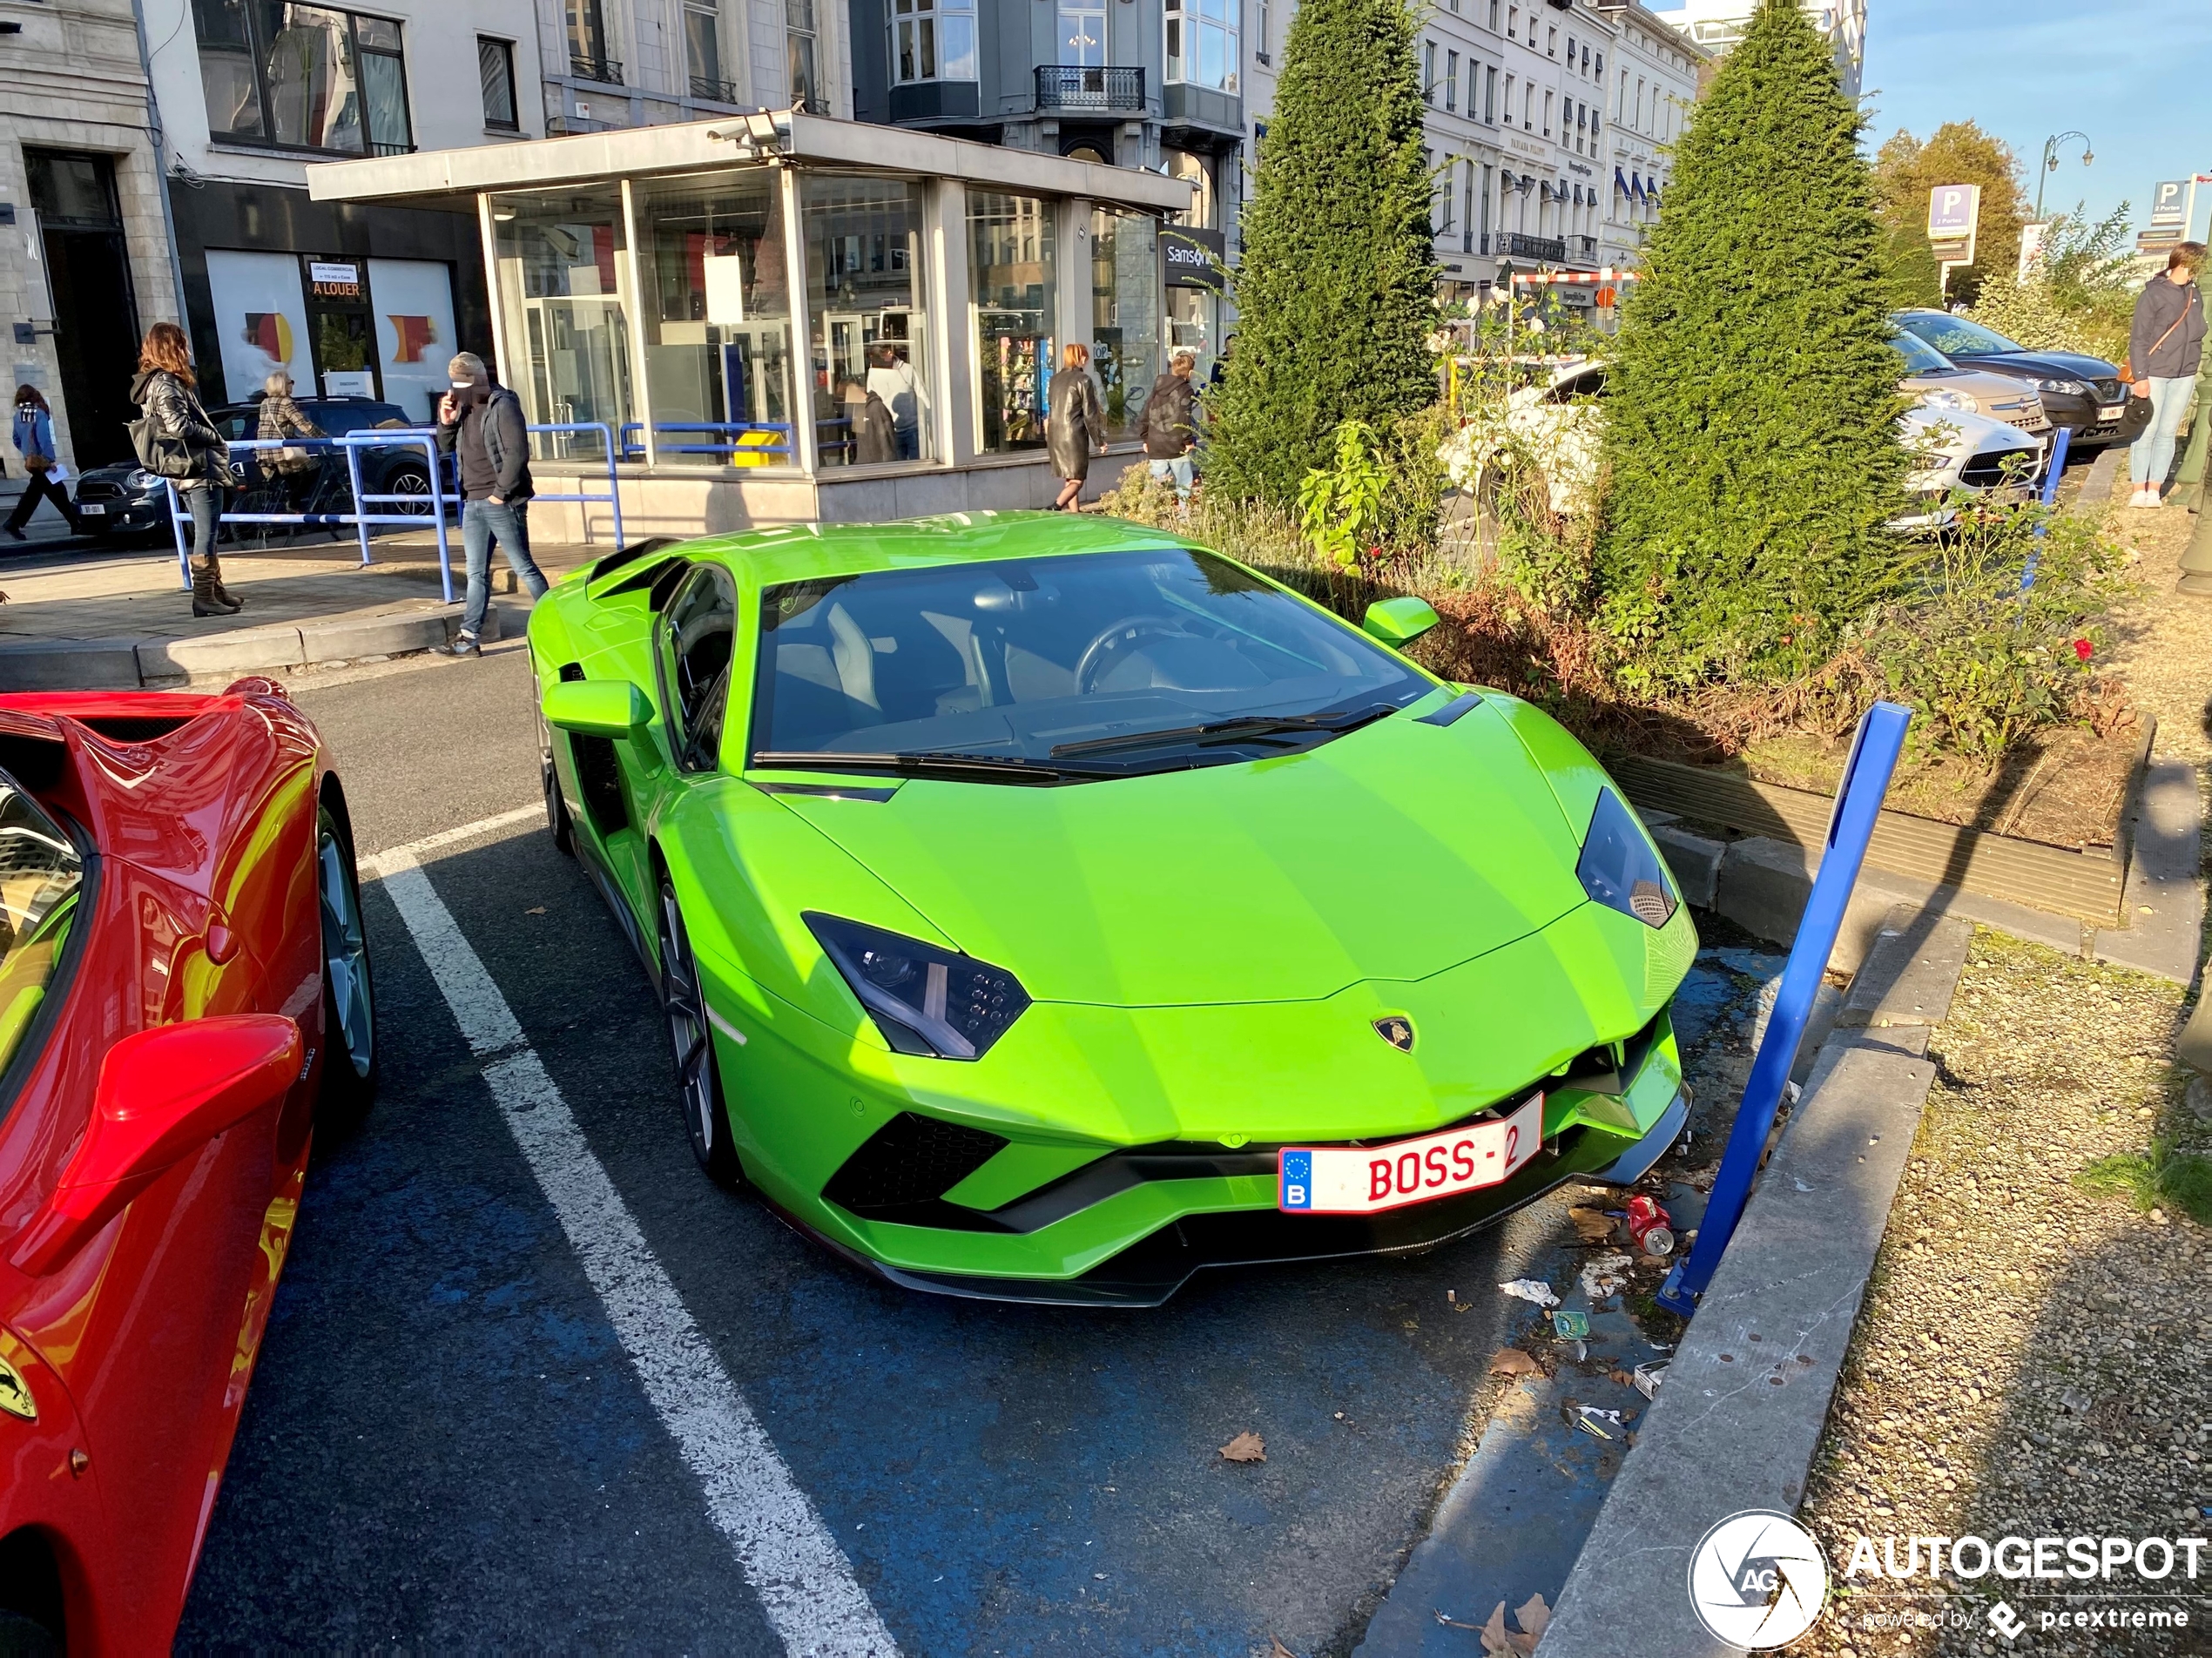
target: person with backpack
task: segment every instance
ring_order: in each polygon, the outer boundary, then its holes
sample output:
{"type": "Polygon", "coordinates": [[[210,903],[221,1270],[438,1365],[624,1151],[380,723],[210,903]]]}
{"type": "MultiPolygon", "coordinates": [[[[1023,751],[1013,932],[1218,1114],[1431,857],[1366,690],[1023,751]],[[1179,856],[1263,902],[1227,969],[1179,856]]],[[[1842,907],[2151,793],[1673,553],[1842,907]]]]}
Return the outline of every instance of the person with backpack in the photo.
{"type": "Polygon", "coordinates": [[[23,458],[28,486],[3,525],[10,539],[24,541],[24,526],[43,500],[51,500],[67,519],[72,534],[83,534],[83,522],[59,476],[60,465],[56,449],[49,407],[42,394],[29,384],[19,385],[15,399],[14,442],[23,458]]]}
{"type": "Polygon", "coordinates": [[[245,603],[224,586],[216,548],[220,512],[236,480],[229,462],[227,445],[199,399],[187,335],[176,322],[155,322],[145,333],[129,396],[145,413],[130,428],[141,467],[173,482],[193,525],[192,615],[201,617],[236,614],[245,603]]]}
{"type": "Polygon", "coordinates": [[[465,609],[456,637],[440,653],[459,657],[481,657],[480,633],[489,603],[489,563],[492,544],[496,541],[518,579],[535,601],[550,585],[529,555],[526,510],[534,489],[529,468],[527,421],[516,393],[490,381],[485,362],[475,353],[457,354],[448,364],[449,388],[438,405],[435,441],[441,454],[456,454],[463,500],[462,525],[467,578],[465,609]]]}
{"type": "Polygon", "coordinates": [[[2182,242],[2170,253],[2166,271],[2148,282],[2134,307],[2128,355],[2133,395],[2149,399],[2152,419],[2129,450],[2134,491],[2129,505],[2137,508],[2160,508],[2184,407],[2202,358],[2207,327],[2202,296],[2195,279],[2208,251],[2204,243],[2182,242]]]}
{"type": "Polygon", "coordinates": [[[1197,354],[1190,347],[1178,346],[1170,352],[1170,370],[1157,377],[1145,404],[1142,418],[1142,436],[1152,477],[1173,478],[1180,511],[1187,512],[1195,477],[1192,454],[1197,443],[1195,387],[1192,379],[1197,354]]]}

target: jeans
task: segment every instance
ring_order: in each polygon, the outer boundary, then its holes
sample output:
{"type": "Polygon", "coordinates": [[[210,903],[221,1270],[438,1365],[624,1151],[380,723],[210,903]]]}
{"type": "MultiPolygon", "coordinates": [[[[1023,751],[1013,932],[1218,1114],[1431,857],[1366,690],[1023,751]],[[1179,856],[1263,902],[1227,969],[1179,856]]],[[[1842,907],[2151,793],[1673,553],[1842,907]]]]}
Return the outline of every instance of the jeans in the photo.
{"type": "Polygon", "coordinates": [[[192,551],[203,559],[213,556],[216,551],[219,516],[228,492],[223,487],[203,482],[179,485],[179,492],[192,522],[192,551]]]}
{"type": "Polygon", "coordinates": [[[78,516],[65,487],[52,479],[51,473],[28,472],[26,489],[5,523],[9,530],[18,530],[32,516],[41,500],[51,500],[69,521],[73,530],[78,528],[78,516]]]}
{"type": "Polygon", "coordinates": [[[897,456],[900,461],[911,461],[919,459],[919,429],[918,425],[895,428],[897,456]]]}
{"type": "Polygon", "coordinates": [[[2173,460],[2177,432],[2194,376],[2168,378],[2156,377],[2147,379],[2153,414],[2150,425],[2130,448],[2132,479],[2138,487],[2163,486],[2173,460]]]}
{"type": "Polygon", "coordinates": [[[1172,476],[1179,500],[1187,501],[1192,490],[1194,467],[1192,456],[1188,453],[1170,459],[1152,459],[1149,462],[1150,475],[1157,480],[1172,476]]]}
{"type": "Polygon", "coordinates": [[[489,602],[489,557],[492,542],[497,541],[517,579],[535,600],[545,593],[549,584],[531,558],[528,543],[526,501],[496,504],[482,498],[466,501],[462,516],[466,568],[466,602],[459,632],[472,638],[479,636],[489,602]]]}

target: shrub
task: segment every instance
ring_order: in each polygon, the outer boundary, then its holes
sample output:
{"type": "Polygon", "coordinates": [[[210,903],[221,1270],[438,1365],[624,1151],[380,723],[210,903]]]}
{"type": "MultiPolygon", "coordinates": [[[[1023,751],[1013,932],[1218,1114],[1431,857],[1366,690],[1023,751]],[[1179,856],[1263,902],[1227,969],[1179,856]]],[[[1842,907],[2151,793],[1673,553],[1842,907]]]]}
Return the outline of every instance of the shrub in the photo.
{"type": "Polygon", "coordinates": [[[1309,469],[1327,465],[1333,435],[1343,421],[1359,420],[1380,433],[1435,400],[1434,367],[1424,340],[1435,322],[1429,179],[1421,149],[1425,107],[1414,48],[1415,22],[1404,0],[1305,0],[1292,17],[1272,117],[1259,146],[1256,180],[1241,222],[1242,257],[1231,280],[1240,318],[1225,383],[1209,396],[1206,464],[1211,489],[1288,512],[1309,469]]]}
{"type": "Polygon", "coordinates": [[[1664,210],[1649,236],[1645,280],[1630,289],[1615,362],[1602,451],[1610,478],[1595,558],[1603,625],[1622,646],[1629,684],[1649,689],[1722,678],[1776,684],[1809,672],[1831,656],[1845,625],[1892,590],[1898,544],[1884,523],[1899,511],[1905,462],[1895,425],[1904,408],[1887,313],[1889,280],[1855,104],[1842,93],[1830,47],[1793,0],[1763,0],[1743,39],[1723,60],[1682,139],[1664,210]]]}
{"type": "Polygon", "coordinates": [[[1347,420],[1338,427],[1332,464],[1310,469],[1299,488],[1298,503],[1301,529],[1316,550],[1345,569],[1354,566],[1363,550],[1379,556],[1384,502],[1389,481],[1374,435],[1364,421],[1347,420]]]}

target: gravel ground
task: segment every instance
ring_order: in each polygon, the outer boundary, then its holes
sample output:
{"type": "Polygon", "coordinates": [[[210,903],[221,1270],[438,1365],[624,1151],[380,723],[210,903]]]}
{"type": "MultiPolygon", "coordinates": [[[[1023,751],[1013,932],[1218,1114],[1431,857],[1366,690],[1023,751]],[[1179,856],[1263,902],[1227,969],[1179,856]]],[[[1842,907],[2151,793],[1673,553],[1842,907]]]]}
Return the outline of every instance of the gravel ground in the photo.
{"type": "MultiPolygon", "coordinates": [[[[2099,1156],[2147,1151],[2154,1137],[2212,1150],[2212,1107],[2170,1057],[2187,1005],[2177,986],[1983,933],[1978,936],[1952,1014],[1930,1047],[1939,1070],[1841,1381],[1803,1515],[1840,1565],[1857,1537],[2203,1537],[2212,1493],[2212,1231],[2177,1213],[2080,1189],[2074,1177],[2099,1156]]],[[[2110,1595],[2068,1580],[1953,1582],[1948,1599],[1919,1580],[1846,1579],[1829,1615],[1792,1652],[1852,1658],[1881,1653],[2212,1653],[2212,1549],[2196,1580],[2112,1579],[2110,1595]],[[2186,1631],[2040,1630],[2041,1614],[2111,1607],[2188,1608],[2186,1631]],[[2011,1642],[1992,1632],[1986,1615],[2001,1596],[2028,1623],[2011,1642]]],[[[2139,704],[2159,718],[2158,751],[2207,766],[2204,704],[2212,684],[2212,605],[2172,596],[2175,567],[2195,521],[2184,512],[2120,513],[2114,527],[2134,545],[2144,596],[2121,619],[2115,657],[2139,704]]]]}

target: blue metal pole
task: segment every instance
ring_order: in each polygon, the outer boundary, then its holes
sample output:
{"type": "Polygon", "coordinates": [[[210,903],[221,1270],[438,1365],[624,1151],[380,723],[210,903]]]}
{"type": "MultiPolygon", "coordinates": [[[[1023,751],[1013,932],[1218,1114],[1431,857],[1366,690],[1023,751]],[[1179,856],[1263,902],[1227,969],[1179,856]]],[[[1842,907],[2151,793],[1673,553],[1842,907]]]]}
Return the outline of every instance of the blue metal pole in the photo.
{"type": "Polygon", "coordinates": [[[173,480],[165,480],[183,590],[188,592],[192,590],[190,564],[185,534],[180,499],[173,480]]]}
{"type": "Polygon", "coordinates": [[[445,501],[440,462],[434,439],[425,439],[439,558],[442,602],[450,604],[454,600],[449,545],[445,513],[445,501]]]}
{"type": "Polygon", "coordinates": [[[610,505],[611,509],[615,547],[619,550],[624,544],[614,434],[609,423],[602,422],[597,427],[605,441],[610,505]]]}
{"type": "Polygon", "coordinates": [[[1846,765],[1817,873],[1694,1244],[1688,1257],[1675,1267],[1656,1297],[1659,1304],[1688,1318],[1708,1285],[1742,1216],[1817,992],[1836,940],[1905,738],[1911,711],[1894,704],[1877,701],[1862,718],[1846,765]]]}
{"type": "MultiPolygon", "coordinates": [[[[2054,438],[2052,453],[2040,495],[2041,505],[2047,510],[2053,509],[2066,462],[2070,441],[2070,429],[2060,426],[2054,438]]],[[[2025,562],[2020,583],[2020,590],[2025,593],[2033,586],[2040,561],[2040,546],[2031,548],[2025,562]]],[[[2038,522],[2033,538],[2039,544],[2048,530],[2047,522],[2038,522]]]]}
{"type": "Polygon", "coordinates": [[[364,509],[359,462],[359,446],[345,441],[341,445],[347,455],[354,520],[356,526],[361,553],[361,564],[365,568],[371,563],[368,515],[364,509]]]}

